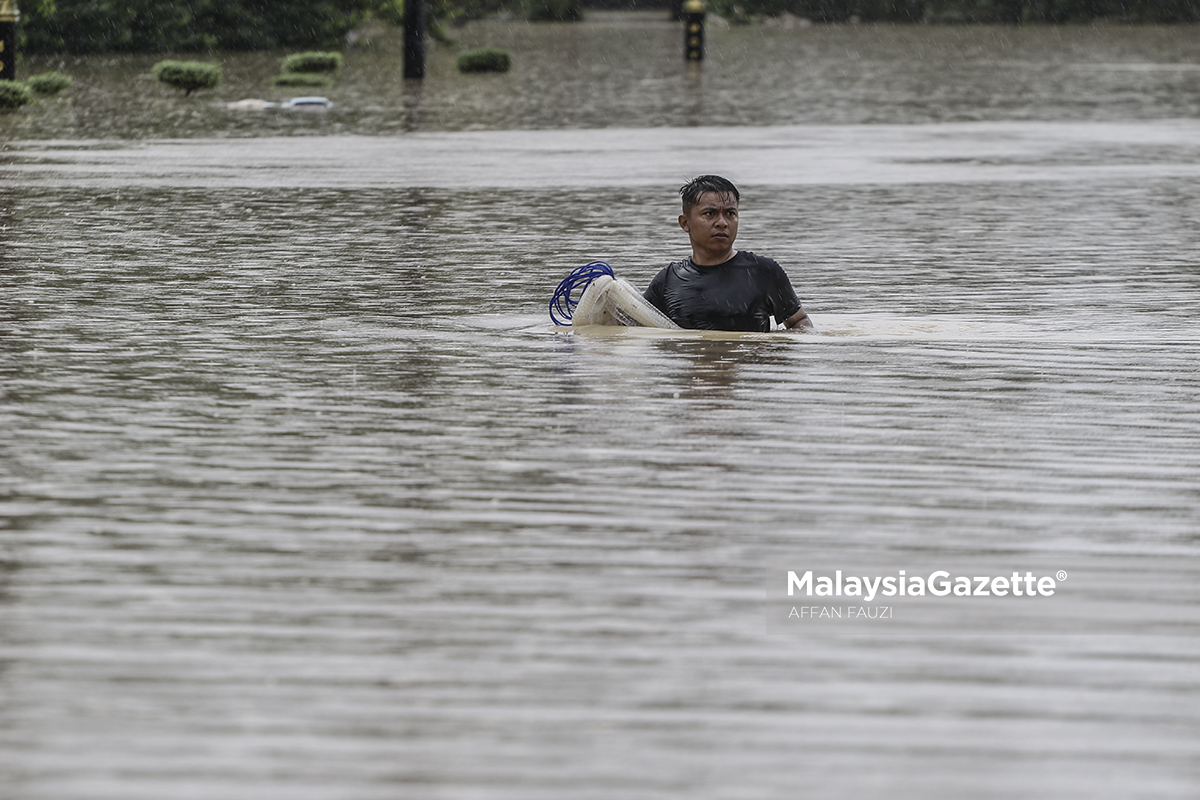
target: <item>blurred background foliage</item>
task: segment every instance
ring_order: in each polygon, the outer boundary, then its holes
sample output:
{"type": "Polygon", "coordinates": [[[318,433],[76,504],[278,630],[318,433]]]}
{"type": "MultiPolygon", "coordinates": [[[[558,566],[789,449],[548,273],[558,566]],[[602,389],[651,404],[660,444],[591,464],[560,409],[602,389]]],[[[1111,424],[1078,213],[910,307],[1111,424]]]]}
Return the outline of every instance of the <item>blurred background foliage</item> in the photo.
{"type": "Polygon", "coordinates": [[[307,46],[341,47],[348,32],[366,19],[374,3],[368,0],[152,0],[20,0],[22,49],[32,52],[98,53],[103,52],[176,52],[218,50],[251,50],[307,46]]]}
{"type": "MultiPolygon", "coordinates": [[[[350,31],[373,17],[395,25],[403,22],[403,0],[21,0],[20,49],[36,53],[183,52],[343,46],[350,31]]],[[[1101,19],[1119,22],[1175,23],[1200,21],[1200,0],[707,0],[708,10],[739,23],[786,13],[817,22],[901,22],[1030,24],[1084,22],[1101,19]]],[[[587,8],[633,8],[670,10],[659,0],[490,0],[429,0],[431,17],[436,22],[460,22],[505,13],[534,20],[573,20],[582,18],[587,8]]]]}
{"type": "Polygon", "coordinates": [[[706,0],[710,10],[734,21],[789,14],[816,22],[846,22],[852,20],[866,22],[983,23],[1019,24],[1092,22],[1099,20],[1130,23],[1171,23],[1200,21],[1200,0],[706,0]]]}
{"type": "Polygon", "coordinates": [[[1120,22],[1186,22],[1200,20],[1200,1],[1196,0],[737,0],[750,14],[778,14],[784,11],[820,22],[846,21],[855,16],[863,21],[970,23],[1063,23],[1105,20],[1120,22]]]}

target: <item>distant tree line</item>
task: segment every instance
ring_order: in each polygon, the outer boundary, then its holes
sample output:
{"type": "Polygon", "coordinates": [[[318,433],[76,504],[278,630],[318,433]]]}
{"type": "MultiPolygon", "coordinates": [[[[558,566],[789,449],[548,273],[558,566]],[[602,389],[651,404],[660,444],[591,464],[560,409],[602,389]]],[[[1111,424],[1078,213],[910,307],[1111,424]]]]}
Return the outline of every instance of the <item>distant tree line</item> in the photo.
{"type": "Polygon", "coordinates": [[[840,22],[856,18],[865,22],[1005,23],[1011,24],[1087,22],[1100,19],[1122,22],[1178,23],[1200,21],[1200,0],[710,0],[710,5],[733,15],[777,15],[786,12],[818,22],[840,22]]]}
{"type": "Polygon", "coordinates": [[[341,46],[347,33],[366,19],[376,2],[372,0],[20,0],[22,49],[31,52],[97,53],[102,52],[152,52],[267,49],[283,47],[341,46]]]}
{"type": "MultiPolygon", "coordinates": [[[[42,53],[175,52],[320,47],[340,47],[348,33],[374,15],[396,25],[402,20],[403,0],[19,0],[22,13],[20,45],[23,50],[42,53]]],[[[1200,21],[1200,0],[707,0],[709,10],[735,20],[788,13],[818,22],[840,22],[855,19],[865,22],[1023,23],[1061,23],[1097,20],[1167,23],[1200,21]]],[[[479,18],[505,10],[532,19],[574,20],[583,17],[583,7],[626,8],[677,7],[681,0],[428,0],[434,20],[452,21],[479,18]]]]}

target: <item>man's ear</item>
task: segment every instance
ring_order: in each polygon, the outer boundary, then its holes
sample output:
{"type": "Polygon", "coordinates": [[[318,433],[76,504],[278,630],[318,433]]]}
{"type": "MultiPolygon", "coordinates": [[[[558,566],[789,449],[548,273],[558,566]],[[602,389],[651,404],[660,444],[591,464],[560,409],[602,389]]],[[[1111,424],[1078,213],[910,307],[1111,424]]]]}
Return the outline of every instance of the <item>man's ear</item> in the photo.
{"type": "Polygon", "coordinates": [[[678,222],[680,227],[685,231],[690,233],[688,225],[688,217],[681,214],[678,218],[678,222]]]}

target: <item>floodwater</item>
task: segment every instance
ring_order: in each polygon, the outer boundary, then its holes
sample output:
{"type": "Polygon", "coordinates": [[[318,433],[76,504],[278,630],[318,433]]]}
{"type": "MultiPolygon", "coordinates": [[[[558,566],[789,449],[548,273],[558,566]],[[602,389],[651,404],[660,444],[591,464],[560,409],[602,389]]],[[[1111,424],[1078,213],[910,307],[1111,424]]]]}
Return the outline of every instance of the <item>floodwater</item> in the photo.
{"type": "Polygon", "coordinates": [[[435,49],[424,88],[401,85],[395,40],[378,33],[349,54],[328,113],[233,112],[212,103],[267,95],[278,54],[226,56],[226,86],[185,100],[145,80],[151,57],[30,60],[27,70],[61,67],[78,81],[69,94],[0,118],[3,536],[0,540],[0,797],[21,800],[172,798],[663,798],[890,797],[1193,798],[1200,789],[1200,638],[1178,634],[824,636],[767,632],[764,566],[865,551],[985,561],[994,549],[1054,555],[1067,565],[1105,556],[1134,566],[1116,591],[1146,617],[1195,612],[1200,511],[1200,47],[1193,28],[712,28],[709,60],[698,74],[678,63],[678,28],[651,18],[616,15],[572,27],[486,22],[455,32],[464,44],[497,43],[515,50],[513,74],[465,78],[435,49]],[[602,257],[638,286],[686,250],[672,193],[688,175],[726,173],[744,189],[740,246],[778,259],[788,270],[821,335],[609,335],[552,329],[545,308],[555,284],[574,266],[602,257]]]}

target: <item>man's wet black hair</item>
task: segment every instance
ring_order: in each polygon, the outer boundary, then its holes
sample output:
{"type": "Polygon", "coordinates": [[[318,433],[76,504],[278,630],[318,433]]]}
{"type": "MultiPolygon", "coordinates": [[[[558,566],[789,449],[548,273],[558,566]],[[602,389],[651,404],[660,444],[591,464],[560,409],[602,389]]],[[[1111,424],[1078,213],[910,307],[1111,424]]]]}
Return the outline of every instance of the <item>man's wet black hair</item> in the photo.
{"type": "Polygon", "coordinates": [[[722,177],[714,175],[700,175],[679,189],[682,200],[683,213],[687,214],[699,201],[701,195],[707,192],[714,192],[720,195],[732,195],[736,201],[740,202],[740,195],[733,183],[722,177]]]}

